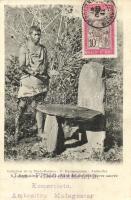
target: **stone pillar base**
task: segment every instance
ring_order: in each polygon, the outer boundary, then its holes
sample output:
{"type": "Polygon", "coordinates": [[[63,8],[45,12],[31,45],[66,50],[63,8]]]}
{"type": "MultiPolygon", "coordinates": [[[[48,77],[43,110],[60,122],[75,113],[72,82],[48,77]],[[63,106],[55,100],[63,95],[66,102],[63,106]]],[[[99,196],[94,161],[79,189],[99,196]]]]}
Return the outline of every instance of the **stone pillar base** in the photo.
{"type": "Polygon", "coordinates": [[[46,117],[44,129],[44,134],[46,135],[47,143],[46,147],[48,152],[52,152],[56,150],[57,143],[58,129],[58,123],[56,117],[54,116],[47,115],[46,117]]]}
{"type": "Polygon", "coordinates": [[[95,132],[91,131],[86,131],[86,134],[88,142],[88,146],[91,148],[93,149],[91,150],[98,151],[99,151],[103,152],[104,148],[104,141],[106,136],[106,132],[104,131],[95,132]]]}

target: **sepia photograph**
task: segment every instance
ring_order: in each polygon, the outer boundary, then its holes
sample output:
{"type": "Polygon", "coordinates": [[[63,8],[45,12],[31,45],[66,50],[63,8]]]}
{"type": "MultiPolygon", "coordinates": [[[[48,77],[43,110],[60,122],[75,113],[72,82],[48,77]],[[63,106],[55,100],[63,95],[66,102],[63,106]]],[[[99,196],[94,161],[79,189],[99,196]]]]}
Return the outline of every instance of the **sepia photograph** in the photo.
{"type": "Polygon", "coordinates": [[[114,4],[108,5],[111,2],[92,4],[88,5],[88,1],[82,8],[76,5],[51,4],[41,5],[4,5],[4,26],[5,56],[5,111],[4,116],[5,120],[4,129],[4,160],[7,161],[62,161],[75,161],[100,162],[117,164],[123,162],[123,24],[121,20],[117,18],[116,6],[114,4]],[[101,21],[100,25],[96,23],[101,21]],[[112,19],[110,19],[110,11],[112,19]]]}

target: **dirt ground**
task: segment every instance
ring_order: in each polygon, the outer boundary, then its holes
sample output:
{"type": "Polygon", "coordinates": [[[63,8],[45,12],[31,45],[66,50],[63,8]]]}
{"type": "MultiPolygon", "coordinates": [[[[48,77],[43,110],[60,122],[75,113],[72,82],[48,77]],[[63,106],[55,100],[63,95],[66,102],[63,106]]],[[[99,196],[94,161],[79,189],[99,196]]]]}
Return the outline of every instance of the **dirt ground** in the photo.
{"type": "Polygon", "coordinates": [[[44,161],[48,160],[52,161],[91,161],[112,162],[121,162],[122,160],[122,147],[118,147],[118,145],[117,144],[111,147],[109,150],[105,144],[104,150],[103,152],[94,150],[89,147],[88,142],[83,142],[79,141],[78,135],[78,131],[77,127],[70,127],[65,126],[64,128],[65,138],[64,147],[64,151],[58,155],[52,158],[48,157],[48,155],[46,155],[46,137],[42,142],[37,136],[37,134],[36,129],[34,132],[30,130],[29,129],[25,135],[25,131],[23,136],[21,132],[21,137],[18,144],[16,146],[14,143],[14,139],[13,134],[8,141],[6,137],[5,148],[5,160],[18,160],[16,161],[25,160],[39,160],[44,161]]]}

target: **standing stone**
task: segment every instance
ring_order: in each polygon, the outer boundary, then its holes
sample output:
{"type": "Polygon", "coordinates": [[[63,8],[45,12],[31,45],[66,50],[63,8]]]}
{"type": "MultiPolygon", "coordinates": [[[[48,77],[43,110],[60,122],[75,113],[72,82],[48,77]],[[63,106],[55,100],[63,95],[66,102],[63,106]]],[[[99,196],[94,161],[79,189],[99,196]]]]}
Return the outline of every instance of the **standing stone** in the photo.
{"type": "Polygon", "coordinates": [[[56,117],[57,116],[53,116],[47,115],[46,117],[44,129],[44,132],[47,138],[47,150],[48,152],[52,152],[56,150],[57,141],[58,131],[58,123],[56,117]]]}
{"type": "Polygon", "coordinates": [[[45,136],[46,134],[46,146],[47,150],[49,153],[52,152],[56,152],[58,154],[62,152],[64,148],[64,134],[61,121],[56,116],[52,116],[47,114],[45,122],[44,131],[45,136]]]}
{"type": "MultiPolygon", "coordinates": [[[[87,64],[84,64],[83,66],[80,75],[79,79],[78,96],[78,106],[83,107],[84,107],[98,111],[100,111],[104,116],[104,103],[103,103],[105,92],[105,85],[102,75],[103,77],[103,72],[104,68],[103,65],[95,62],[91,62],[87,64]]],[[[88,141],[88,145],[92,148],[98,149],[98,148],[102,149],[104,145],[105,133],[104,128],[104,124],[103,120],[99,121],[99,123],[101,123],[101,127],[103,127],[102,129],[97,131],[97,128],[95,131],[89,130],[87,128],[86,133],[88,141]]],[[[100,126],[100,124],[98,124],[99,128],[100,126]]]]}

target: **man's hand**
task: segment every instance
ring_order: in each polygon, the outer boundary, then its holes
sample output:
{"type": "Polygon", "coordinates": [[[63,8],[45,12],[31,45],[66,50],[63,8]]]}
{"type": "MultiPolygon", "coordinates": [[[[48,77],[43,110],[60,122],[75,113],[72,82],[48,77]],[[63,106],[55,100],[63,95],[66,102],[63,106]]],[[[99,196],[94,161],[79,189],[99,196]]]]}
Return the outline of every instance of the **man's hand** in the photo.
{"type": "Polygon", "coordinates": [[[49,78],[48,77],[44,75],[39,75],[39,73],[31,70],[29,73],[27,70],[23,70],[23,72],[27,74],[35,77],[44,82],[45,81],[49,78]]]}

